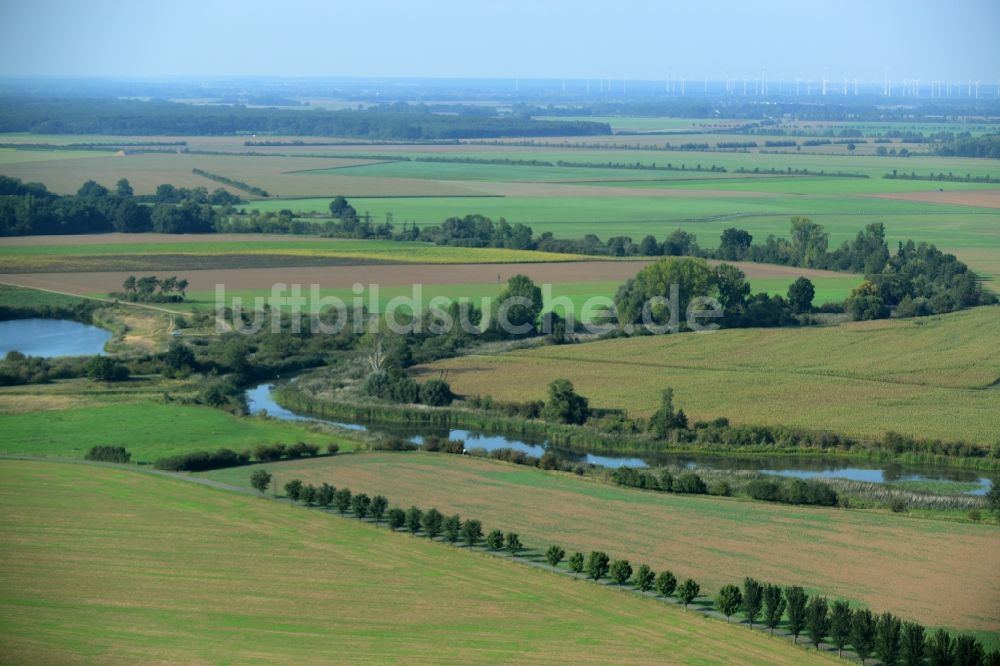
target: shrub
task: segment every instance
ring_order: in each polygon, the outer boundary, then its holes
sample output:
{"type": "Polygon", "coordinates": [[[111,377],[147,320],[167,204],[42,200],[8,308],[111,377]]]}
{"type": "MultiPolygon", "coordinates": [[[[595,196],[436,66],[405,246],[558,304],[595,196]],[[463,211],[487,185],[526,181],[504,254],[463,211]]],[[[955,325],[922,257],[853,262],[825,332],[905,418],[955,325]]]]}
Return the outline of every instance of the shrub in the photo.
{"type": "Polygon", "coordinates": [[[129,375],[128,368],[117,361],[106,356],[95,356],[87,365],[86,371],[87,377],[94,381],[113,382],[128,380],[129,375]]]}
{"type": "Polygon", "coordinates": [[[326,450],[329,455],[336,455],[339,451],[339,445],[332,442],[327,445],[326,450]]]}
{"type": "Polygon", "coordinates": [[[131,455],[124,447],[118,446],[93,446],[85,455],[85,460],[107,462],[127,464],[131,461],[131,455]]]}
{"type": "Polygon", "coordinates": [[[424,404],[432,406],[445,406],[450,405],[454,397],[449,385],[446,381],[439,379],[432,379],[423,383],[419,389],[419,400],[424,404]]]}
{"type": "Polygon", "coordinates": [[[707,488],[705,482],[696,474],[690,472],[679,475],[673,482],[673,491],[677,493],[700,494],[707,494],[707,488]]]}
{"type": "Polygon", "coordinates": [[[273,445],[258,445],[253,450],[253,455],[258,461],[266,462],[277,461],[284,457],[286,453],[286,446],[283,444],[275,444],[273,445]]]}
{"type": "Polygon", "coordinates": [[[718,480],[711,483],[708,488],[708,493],[717,496],[732,496],[732,486],[726,481],[722,480],[718,480]]]}
{"type": "Polygon", "coordinates": [[[154,462],[154,466],[158,469],[170,471],[203,471],[247,464],[248,460],[244,454],[239,454],[229,449],[221,448],[214,452],[206,451],[198,451],[180,455],[162,458],[154,462]]]}

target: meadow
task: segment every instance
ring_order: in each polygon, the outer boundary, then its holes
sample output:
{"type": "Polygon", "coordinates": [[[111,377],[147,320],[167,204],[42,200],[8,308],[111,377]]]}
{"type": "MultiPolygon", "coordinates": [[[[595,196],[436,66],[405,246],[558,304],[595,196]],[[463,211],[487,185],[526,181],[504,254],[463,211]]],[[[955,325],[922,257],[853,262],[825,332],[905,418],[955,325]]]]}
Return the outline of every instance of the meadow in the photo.
{"type": "Polygon", "coordinates": [[[4,461],[0,463],[0,498],[6,518],[0,526],[0,656],[4,661],[134,663],[138,662],[329,663],[332,655],[349,655],[353,663],[465,663],[491,661],[527,663],[592,663],[789,664],[830,663],[831,658],[674,607],[499,559],[388,531],[378,527],[249,496],[118,469],[48,463],[4,461]]]}
{"type": "MultiPolygon", "coordinates": [[[[434,506],[447,515],[458,513],[519,532],[526,543],[542,546],[555,542],[569,551],[599,549],[660,570],[670,568],[679,576],[692,576],[710,590],[748,576],[784,584],[800,584],[815,592],[859,602],[931,625],[995,632],[1000,629],[993,607],[1000,585],[993,573],[1000,564],[994,544],[996,526],[962,524],[839,509],[788,506],[726,498],[655,493],[606,485],[572,475],[447,454],[377,452],[265,465],[280,485],[294,478],[384,494],[404,505],[434,506]]],[[[204,473],[210,479],[245,486],[255,466],[204,473]]]]}
{"type": "Polygon", "coordinates": [[[722,330],[713,333],[639,337],[519,351],[494,356],[472,355],[446,360],[416,369],[417,376],[436,376],[443,371],[456,392],[465,395],[492,395],[495,399],[519,401],[544,398],[547,384],[555,378],[566,378],[597,407],[626,409],[631,416],[647,416],[657,409],[661,389],[674,388],[676,405],[695,421],[725,416],[735,423],[793,426],[831,431],[876,440],[890,430],[920,438],[937,438],[997,445],[1000,392],[995,388],[1000,378],[998,307],[985,308],[925,318],[852,323],[834,327],[722,330]]]}
{"type": "MultiPolygon", "coordinates": [[[[160,458],[193,451],[226,448],[242,451],[260,444],[307,442],[323,446],[334,441],[345,451],[353,448],[353,442],[344,437],[312,429],[307,425],[235,416],[211,407],[156,402],[153,396],[117,388],[117,394],[106,394],[95,396],[81,380],[71,388],[17,387],[0,389],[0,412],[4,426],[0,444],[0,455],[60,457],[82,459],[92,446],[123,446],[133,454],[133,460],[150,463],[160,458]]],[[[169,391],[171,387],[159,384],[149,389],[149,393],[169,391]]]]}

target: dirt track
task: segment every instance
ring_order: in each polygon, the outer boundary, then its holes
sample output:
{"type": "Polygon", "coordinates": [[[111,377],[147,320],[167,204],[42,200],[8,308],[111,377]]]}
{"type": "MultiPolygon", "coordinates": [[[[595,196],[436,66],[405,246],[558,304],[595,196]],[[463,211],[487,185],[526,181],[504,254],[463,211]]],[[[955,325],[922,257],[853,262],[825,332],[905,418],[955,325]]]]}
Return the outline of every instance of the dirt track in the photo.
{"type": "MultiPolygon", "coordinates": [[[[538,283],[559,283],[623,281],[633,276],[650,261],[585,261],[571,262],[520,264],[456,264],[450,265],[406,264],[203,270],[185,271],[182,276],[189,280],[191,291],[212,291],[218,283],[231,290],[241,290],[269,288],[276,283],[311,285],[318,284],[326,288],[351,288],[355,283],[401,286],[413,284],[474,284],[496,283],[499,275],[501,282],[516,274],[526,274],[538,283]]],[[[132,273],[127,272],[86,272],[11,274],[0,274],[0,281],[23,286],[80,294],[106,293],[120,289],[122,282],[132,273]]],[[[782,266],[735,262],[751,279],[843,276],[839,273],[782,266]]]]}

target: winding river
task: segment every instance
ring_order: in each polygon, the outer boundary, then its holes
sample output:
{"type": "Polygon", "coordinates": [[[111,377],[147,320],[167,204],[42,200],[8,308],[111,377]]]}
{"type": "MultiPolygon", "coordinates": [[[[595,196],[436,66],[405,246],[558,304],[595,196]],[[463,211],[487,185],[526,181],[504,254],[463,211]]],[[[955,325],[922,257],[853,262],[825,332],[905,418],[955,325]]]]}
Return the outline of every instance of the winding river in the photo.
{"type": "MultiPolygon", "coordinates": [[[[788,477],[809,478],[835,478],[874,483],[923,482],[962,483],[975,487],[965,492],[975,495],[985,495],[993,482],[975,470],[858,462],[810,457],[742,457],[687,454],[664,454],[646,457],[610,456],[559,450],[560,458],[610,467],[646,467],[652,465],[672,465],[694,469],[748,470],[788,477]]],[[[514,439],[498,434],[465,430],[379,423],[349,423],[313,417],[293,412],[277,404],[271,393],[274,384],[264,383],[247,390],[245,399],[252,414],[264,409],[268,415],[276,419],[324,422],[351,430],[381,432],[405,438],[416,443],[429,436],[465,441],[468,449],[513,449],[535,456],[541,456],[547,448],[547,442],[514,439]]]]}

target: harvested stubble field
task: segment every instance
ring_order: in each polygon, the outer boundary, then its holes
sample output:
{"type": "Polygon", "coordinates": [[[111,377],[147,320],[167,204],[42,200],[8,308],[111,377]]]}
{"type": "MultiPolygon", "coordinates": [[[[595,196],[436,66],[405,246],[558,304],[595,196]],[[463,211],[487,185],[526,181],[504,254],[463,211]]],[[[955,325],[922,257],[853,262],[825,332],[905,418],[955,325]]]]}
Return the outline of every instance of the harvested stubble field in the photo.
{"type": "Polygon", "coordinates": [[[354,663],[470,663],[492,661],[527,663],[710,663],[783,664],[824,663],[831,659],[792,645],[672,607],[481,554],[254,497],[123,470],[62,464],[5,461],[0,464],[0,498],[6,518],[0,525],[0,562],[0,656],[4,661],[133,663],[140,662],[330,663],[331,656],[354,663]]]}
{"type": "Polygon", "coordinates": [[[544,399],[546,384],[557,378],[566,378],[597,407],[624,408],[633,416],[649,416],[657,407],[661,389],[674,387],[676,404],[696,421],[725,416],[738,423],[793,426],[834,431],[858,437],[878,438],[890,430],[918,437],[971,441],[995,446],[1000,428],[1000,392],[994,388],[1000,376],[1000,326],[1000,307],[985,308],[925,318],[863,322],[820,328],[719,330],[713,333],[639,337],[514,352],[498,356],[468,356],[443,361],[416,369],[419,376],[435,376],[445,371],[454,390],[463,395],[490,395],[500,400],[544,399]]]}
{"type": "MultiPolygon", "coordinates": [[[[992,631],[1000,630],[995,610],[1000,594],[996,526],[960,524],[838,509],[795,507],[733,499],[655,493],[610,486],[569,475],[456,455],[417,453],[373,453],[266,465],[281,485],[292,478],[384,494],[394,501],[482,519],[487,529],[497,526],[519,532],[525,543],[543,548],[554,542],[569,550],[603,549],[613,557],[628,557],[634,566],[645,562],[656,570],[671,569],[678,576],[692,576],[712,592],[725,583],[739,583],[745,575],[784,584],[800,584],[818,593],[860,601],[878,610],[889,610],[929,625],[992,631]]],[[[246,486],[253,467],[208,472],[208,478],[246,486]]]]}

